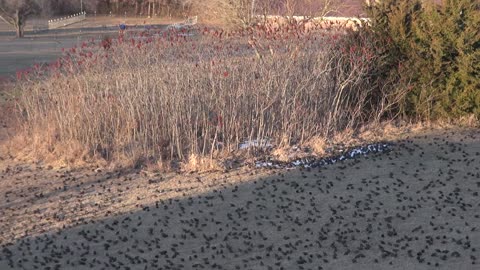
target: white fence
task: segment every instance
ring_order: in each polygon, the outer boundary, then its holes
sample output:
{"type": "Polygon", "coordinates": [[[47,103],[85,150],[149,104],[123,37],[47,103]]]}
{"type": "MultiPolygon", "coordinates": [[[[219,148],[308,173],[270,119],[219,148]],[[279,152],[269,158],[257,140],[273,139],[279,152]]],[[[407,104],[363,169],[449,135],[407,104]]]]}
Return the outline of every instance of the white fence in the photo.
{"type": "Polygon", "coordinates": [[[55,29],[69,25],[79,22],[80,22],[86,19],[86,12],[81,12],[83,13],[80,13],[65,17],[51,20],[48,21],[48,29],[55,29]]]}

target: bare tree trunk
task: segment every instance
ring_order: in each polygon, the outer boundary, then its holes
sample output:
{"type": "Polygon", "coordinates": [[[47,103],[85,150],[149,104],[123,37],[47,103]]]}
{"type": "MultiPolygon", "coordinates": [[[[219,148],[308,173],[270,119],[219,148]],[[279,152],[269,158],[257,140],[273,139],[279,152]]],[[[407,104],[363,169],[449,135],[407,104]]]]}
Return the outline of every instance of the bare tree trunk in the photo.
{"type": "Polygon", "coordinates": [[[22,38],[24,36],[23,31],[20,27],[17,27],[16,30],[16,37],[18,38],[22,38]]]}
{"type": "Polygon", "coordinates": [[[16,36],[17,38],[21,38],[24,37],[24,28],[23,21],[20,15],[20,10],[17,9],[15,15],[15,21],[14,25],[16,29],[16,36]]]}
{"type": "Polygon", "coordinates": [[[143,17],[145,14],[145,3],[142,2],[141,7],[141,11],[140,12],[143,17]]]}

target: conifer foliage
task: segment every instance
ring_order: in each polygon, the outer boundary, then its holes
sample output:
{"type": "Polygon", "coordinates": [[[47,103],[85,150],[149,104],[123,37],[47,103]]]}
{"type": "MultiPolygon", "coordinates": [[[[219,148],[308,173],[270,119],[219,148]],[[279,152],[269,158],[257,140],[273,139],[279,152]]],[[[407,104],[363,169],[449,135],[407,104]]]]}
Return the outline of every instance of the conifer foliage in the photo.
{"type": "Polygon", "coordinates": [[[387,56],[389,60],[389,76],[396,75],[407,90],[402,103],[402,112],[408,115],[426,118],[456,117],[473,114],[480,118],[480,3],[476,0],[455,0],[433,1],[405,0],[386,0],[367,7],[368,13],[372,19],[371,30],[384,39],[390,40],[387,56]]]}

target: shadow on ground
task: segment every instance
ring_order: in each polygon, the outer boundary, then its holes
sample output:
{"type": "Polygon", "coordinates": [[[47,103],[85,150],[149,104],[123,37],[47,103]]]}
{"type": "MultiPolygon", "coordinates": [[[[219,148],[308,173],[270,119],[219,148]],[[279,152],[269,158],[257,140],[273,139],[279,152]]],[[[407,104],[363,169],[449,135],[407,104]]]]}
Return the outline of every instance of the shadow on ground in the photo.
{"type": "MultiPolygon", "coordinates": [[[[271,171],[268,175],[235,184],[211,186],[210,191],[158,200],[148,205],[140,205],[130,213],[89,221],[85,224],[33,236],[22,237],[3,247],[0,253],[0,269],[458,269],[479,269],[480,260],[480,133],[476,129],[421,136],[396,142],[393,152],[361,157],[321,168],[271,171]]],[[[162,184],[153,177],[151,190],[162,184]]],[[[218,183],[226,182],[230,174],[225,174],[225,179],[218,177],[218,183]]],[[[196,177],[199,182],[206,178],[196,177]]]]}

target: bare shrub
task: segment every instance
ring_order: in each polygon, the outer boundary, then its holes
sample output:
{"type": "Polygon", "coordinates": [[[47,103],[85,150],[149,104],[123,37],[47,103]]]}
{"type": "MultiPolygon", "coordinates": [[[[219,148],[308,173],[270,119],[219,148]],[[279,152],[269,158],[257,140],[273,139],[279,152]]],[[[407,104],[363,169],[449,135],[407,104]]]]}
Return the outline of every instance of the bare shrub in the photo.
{"type": "Polygon", "coordinates": [[[202,1],[196,0],[192,2],[191,11],[199,15],[205,21],[219,23],[226,27],[238,26],[245,27],[251,25],[254,20],[254,10],[255,0],[214,0],[202,1]]]}
{"type": "Polygon", "coordinates": [[[262,20],[261,15],[264,20],[267,15],[273,15],[284,16],[294,23],[293,16],[303,15],[310,20],[316,17],[322,17],[335,11],[341,4],[337,3],[333,0],[205,0],[191,0],[190,12],[201,16],[202,20],[211,23],[217,23],[225,27],[248,27],[262,20]]]}
{"type": "MultiPolygon", "coordinates": [[[[243,141],[267,141],[276,147],[305,144],[317,136],[328,137],[343,129],[354,128],[382,114],[377,106],[382,97],[378,97],[371,67],[377,62],[375,44],[362,41],[345,49],[338,46],[346,43],[344,34],[316,29],[306,30],[295,25],[282,28],[270,29],[260,26],[239,31],[197,29],[198,36],[190,36],[183,32],[155,33],[112,39],[107,47],[92,41],[66,51],[62,59],[48,66],[35,68],[28,74],[20,74],[19,86],[24,94],[19,102],[26,133],[37,138],[45,138],[39,146],[49,149],[63,143],[80,142],[90,154],[110,161],[132,159],[135,163],[144,161],[164,163],[174,160],[190,163],[193,168],[200,166],[214,167],[206,161],[234,153],[243,141]],[[49,143],[46,138],[53,138],[49,143]]],[[[249,152],[254,154],[260,148],[250,148],[249,152]]]]}

